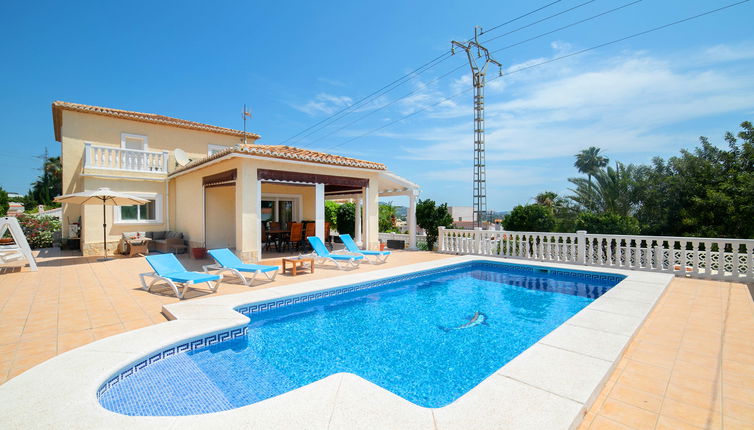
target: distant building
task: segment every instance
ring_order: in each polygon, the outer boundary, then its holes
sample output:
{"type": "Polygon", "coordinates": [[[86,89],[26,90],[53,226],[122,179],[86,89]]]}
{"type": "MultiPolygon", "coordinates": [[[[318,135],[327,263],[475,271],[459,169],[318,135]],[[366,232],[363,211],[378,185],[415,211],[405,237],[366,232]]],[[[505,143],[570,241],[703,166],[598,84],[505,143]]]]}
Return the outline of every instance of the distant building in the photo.
{"type": "Polygon", "coordinates": [[[453,219],[454,223],[458,223],[471,222],[473,223],[474,219],[473,214],[473,208],[470,206],[449,206],[448,210],[453,219]]]}
{"type": "Polygon", "coordinates": [[[9,203],[9,207],[7,212],[7,216],[11,217],[15,217],[19,215],[20,214],[24,213],[24,204],[19,202],[10,201],[9,203]]]}

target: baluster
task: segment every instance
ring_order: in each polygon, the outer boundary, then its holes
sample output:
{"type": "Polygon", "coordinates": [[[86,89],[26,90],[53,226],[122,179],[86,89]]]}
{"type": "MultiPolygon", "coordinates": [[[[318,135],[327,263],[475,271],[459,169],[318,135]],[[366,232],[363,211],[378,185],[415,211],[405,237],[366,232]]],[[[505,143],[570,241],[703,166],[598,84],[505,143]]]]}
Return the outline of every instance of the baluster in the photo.
{"type": "Polygon", "coordinates": [[[694,277],[699,277],[700,272],[699,267],[699,248],[700,242],[695,240],[690,243],[692,243],[692,261],[693,267],[692,272],[694,277]]]}
{"type": "Polygon", "coordinates": [[[704,241],[705,251],[705,278],[712,279],[712,260],[711,247],[712,245],[710,241],[704,241]]]}
{"type": "Polygon", "coordinates": [[[718,270],[717,279],[725,279],[725,242],[718,242],[718,270]]]}
{"type": "Polygon", "coordinates": [[[750,281],[754,278],[754,270],[752,266],[753,261],[752,254],[752,247],[748,241],[745,245],[746,255],[746,279],[750,281]]]}
{"type": "Polygon", "coordinates": [[[740,273],[739,266],[740,262],[739,261],[739,243],[733,241],[732,248],[732,259],[733,263],[732,270],[732,276],[734,280],[739,281],[739,271],[740,273]]]}

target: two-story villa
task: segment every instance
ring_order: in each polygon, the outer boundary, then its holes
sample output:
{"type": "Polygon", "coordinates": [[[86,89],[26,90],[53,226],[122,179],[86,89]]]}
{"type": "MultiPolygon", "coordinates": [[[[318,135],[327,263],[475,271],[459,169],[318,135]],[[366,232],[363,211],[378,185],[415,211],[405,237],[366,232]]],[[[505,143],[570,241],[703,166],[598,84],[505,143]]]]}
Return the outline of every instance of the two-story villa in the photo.
{"type": "MultiPolygon", "coordinates": [[[[370,249],[378,247],[378,200],[380,196],[408,195],[410,206],[409,213],[410,247],[415,245],[415,200],[419,192],[418,185],[388,172],[384,164],[285,146],[256,144],[259,135],[160,115],[63,102],[52,103],[55,138],[62,144],[63,193],[67,194],[104,187],[138,196],[149,200],[147,205],[114,207],[105,212],[108,248],[113,249],[125,231],[181,231],[191,247],[230,247],[244,260],[256,261],[262,257],[262,221],[316,221],[316,235],[324,237],[324,208],[326,199],[353,199],[357,206],[356,236],[370,249]],[[177,149],[188,155],[189,163],[180,156],[177,164],[175,154],[177,149]]],[[[79,222],[82,252],[86,255],[101,254],[103,247],[101,207],[63,205],[64,238],[69,232],[68,224],[79,222]]]]}

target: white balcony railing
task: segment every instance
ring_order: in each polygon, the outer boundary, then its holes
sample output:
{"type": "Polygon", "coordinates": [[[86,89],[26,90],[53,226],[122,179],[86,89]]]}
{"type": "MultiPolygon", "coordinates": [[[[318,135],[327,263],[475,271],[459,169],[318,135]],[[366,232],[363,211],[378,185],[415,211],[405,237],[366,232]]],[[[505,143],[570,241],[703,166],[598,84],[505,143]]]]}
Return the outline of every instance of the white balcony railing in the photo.
{"type": "MultiPolygon", "coordinates": [[[[395,233],[387,233],[380,232],[378,235],[379,240],[383,241],[392,240],[404,240],[407,247],[411,239],[410,238],[409,234],[395,233]]],[[[419,246],[426,243],[426,234],[416,234],[416,242],[417,246],[419,246]]]]}
{"type": "Polygon", "coordinates": [[[115,170],[137,172],[162,173],[168,173],[168,151],[159,152],[125,149],[117,147],[105,146],[98,146],[87,143],[85,146],[85,160],[84,167],[91,169],[100,169],[115,170]]]}
{"type": "Polygon", "coordinates": [[[744,239],[614,235],[588,234],[584,231],[573,233],[520,232],[487,230],[458,230],[439,228],[438,251],[448,253],[483,255],[585,265],[671,273],[696,278],[737,281],[737,282],[754,280],[754,240],[744,239]]]}

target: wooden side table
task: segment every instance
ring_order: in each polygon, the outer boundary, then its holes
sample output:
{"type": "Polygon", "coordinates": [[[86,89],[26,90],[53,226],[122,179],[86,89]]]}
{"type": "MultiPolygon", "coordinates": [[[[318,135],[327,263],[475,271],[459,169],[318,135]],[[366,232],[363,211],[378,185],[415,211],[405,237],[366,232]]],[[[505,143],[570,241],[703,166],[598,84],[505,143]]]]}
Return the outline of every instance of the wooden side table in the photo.
{"type": "Polygon", "coordinates": [[[308,262],[309,264],[308,269],[310,273],[314,273],[314,258],[306,258],[294,257],[292,258],[283,258],[282,263],[283,273],[285,273],[287,269],[287,265],[290,264],[290,269],[292,276],[297,276],[299,268],[306,269],[304,263],[308,262]]]}

